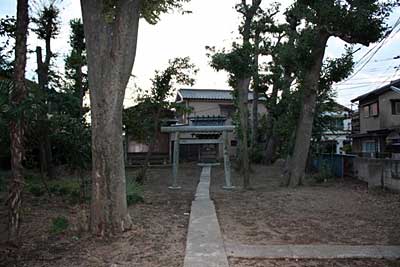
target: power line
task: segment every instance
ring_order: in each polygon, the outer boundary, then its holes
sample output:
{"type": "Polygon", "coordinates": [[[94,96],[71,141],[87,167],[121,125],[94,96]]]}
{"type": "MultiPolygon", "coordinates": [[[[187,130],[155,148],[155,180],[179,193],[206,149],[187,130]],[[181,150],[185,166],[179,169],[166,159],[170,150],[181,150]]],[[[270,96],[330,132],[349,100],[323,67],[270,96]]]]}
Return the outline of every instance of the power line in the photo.
{"type": "Polygon", "coordinates": [[[400,29],[397,30],[393,36],[392,34],[395,28],[399,25],[400,25],[400,17],[399,17],[392,27],[392,28],[389,33],[385,35],[385,37],[365,54],[361,57],[361,59],[354,65],[356,66],[362,63],[361,67],[348,78],[340,83],[343,83],[355,77],[372,59],[377,53],[386,43],[386,42],[398,33],[399,33],[400,29]],[[365,60],[367,61],[363,62],[364,58],[365,58],[371,53],[373,53],[365,60]]]}

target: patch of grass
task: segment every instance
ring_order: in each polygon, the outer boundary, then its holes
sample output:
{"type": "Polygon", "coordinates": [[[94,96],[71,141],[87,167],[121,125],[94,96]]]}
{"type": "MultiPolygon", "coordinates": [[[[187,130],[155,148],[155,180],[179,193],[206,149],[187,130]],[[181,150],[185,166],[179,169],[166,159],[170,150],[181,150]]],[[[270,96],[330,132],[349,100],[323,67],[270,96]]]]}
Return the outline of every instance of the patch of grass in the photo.
{"type": "Polygon", "coordinates": [[[62,196],[68,196],[77,192],[79,196],[80,185],[79,182],[75,179],[61,179],[63,180],[59,180],[49,181],[48,186],[49,186],[49,190],[52,194],[62,196]]]}
{"type": "MultiPolygon", "coordinates": [[[[59,196],[68,201],[72,204],[78,203],[80,199],[80,182],[76,178],[72,177],[68,177],[68,178],[46,181],[48,188],[50,194],[54,196],[59,196]]],[[[46,189],[41,178],[38,176],[31,175],[26,178],[27,185],[26,187],[28,191],[37,197],[41,197],[46,193],[46,189]]],[[[88,187],[88,185],[85,186],[88,187]]]]}
{"type": "Polygon", "coordinates": [[[391,261],[388,262],[389,266],[390,267],[400,267],[400,262],[398,261],[393,261],[395,260],[391,261]]]}
{"type": "Polygon", "coordinates": [[[143,189],[141,185],[136,182],[135,181],[135,180],[131,178],[127,178],[126,181],[126,188],[127,202],[128,206],[138,203],[144,202],[143,191],[143,189]]]}
{"type": "Polygon", "coordinates": [[[52,219],[51,232],[55,234],[59,234],[62,233],[68,229],[69,223],[68,219],[62,216],[60,216],[52,219]]]}
{"type": "Polygon", "coordinates": [[[36,197],[40,197],[44,195],[46,192],[46,191],[43,187],[43,186],[36,184],[32,184],[28,183],[27,185],[27,189],[30,193],[36,197]]]}

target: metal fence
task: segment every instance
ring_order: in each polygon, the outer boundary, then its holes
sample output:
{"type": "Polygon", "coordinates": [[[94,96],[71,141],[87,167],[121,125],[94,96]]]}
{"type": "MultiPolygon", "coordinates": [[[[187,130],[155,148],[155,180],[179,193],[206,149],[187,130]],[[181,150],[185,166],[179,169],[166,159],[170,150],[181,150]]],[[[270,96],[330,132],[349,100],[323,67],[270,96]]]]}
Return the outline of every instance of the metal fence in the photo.
{"type": "Polygon", "coordinates": [[[354,160],[356,157],[355,155],[351,155],[345,154],[347,155],[337,154],[317,154],[313,160],[313,166],[319,171],[323,170],[327,170],[335,176],[338,177],[355,177],[354,168],[354,160]]]}

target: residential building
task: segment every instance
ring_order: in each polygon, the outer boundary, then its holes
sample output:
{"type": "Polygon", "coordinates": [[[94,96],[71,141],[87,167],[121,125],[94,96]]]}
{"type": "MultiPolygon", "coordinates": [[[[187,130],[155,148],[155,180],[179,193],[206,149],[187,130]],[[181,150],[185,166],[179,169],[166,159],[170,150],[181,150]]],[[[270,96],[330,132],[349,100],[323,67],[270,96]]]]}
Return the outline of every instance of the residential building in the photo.
{"type": "Polygon", "coordinates": [[[359,129],[354,129],[352,134],[353,142],[353,152],[361,156],[368,157],[391,158],[398,158],[400,154],[400,78],[384,86],[353,99],[352,102],[358,102],[359,112],[354,114],[358,117],[353,119],[354,122],[359,121],[359,129]]]}
{"type": "Polygon", "coordinates": [[[351,144],[350,136],[352,127],[351,126],[351,109],[348,108],[337,103],[335,103],[334,111],[330,112],[326,112],[323,117],[330,122],[328,126],[323,133],[322,138],[321,152],[325,153],[336,154],[345,154],[346,150],[345,146],[351,144]]]}
{"type": "MultiPolygon", "coordinates": [[[[206,89],[180,89],[177,94],[176,101],[177,103],[181,103],[190,111],[181,116],[178,120],[180,124],[189,125],[232,125],[233,123],[232,119],[235,113],[234,98],[233,100],[232,90],[206,89]]],[[[180,153],[182,159],[200,159],[203,150],[213,151],[217,158],[222,158],[222,145],[181,145],[180,153]]],[[[230,156],[235,157],[237,150],[237,139],[234,133],[230,133],[228,136],[229,142],[229,150],[230,156]]],[[[213,135],[209,136],[202,134],[193,135],[191,134],[182,134],[181,139],[186,139],[219,138],[213,135]]],[[[261,102],[266,100],[262,96],[258,105],[258,112],[260,117],[267,113],[266,106],[261,102]]],[[[249,91],[249,111],[251,111],[253,103],[253,93],[249,91]]],[[[249,112],[250,116],[250,120],[252,120],[252,112],[249,112]]],[[[174,141],[172,137],[170,141],[174,141]]]]}

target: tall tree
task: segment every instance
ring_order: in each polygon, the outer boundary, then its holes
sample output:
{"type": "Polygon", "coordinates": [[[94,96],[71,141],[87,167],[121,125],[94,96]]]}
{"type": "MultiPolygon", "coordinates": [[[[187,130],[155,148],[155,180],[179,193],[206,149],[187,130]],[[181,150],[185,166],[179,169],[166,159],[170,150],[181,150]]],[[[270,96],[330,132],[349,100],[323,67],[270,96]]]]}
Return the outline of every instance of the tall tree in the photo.
{"type": "Polygon", "coordinates": [[[340,38],[344,41],[353,44],[359,43],[365,45],[378,41],[384,34],[387,27],[384,20],[389,16],[393,6],[398,4],[393,2],[375,0],[355,1],[346,0],[344,1],[334,1],[336,0],[323,1],[297,0],[293,6],[287,12],[287,17],[288,21],[295,20],[297,25],[304,25],[304,27],[297,27],[298,39],[302,46],[299,54],[303,55],[302,62],[304,63],[301,69],[302,73],[299,78],[302,94],[302,105],[296,131],[296,139],[293,152],[290,163],[290,170],[288,176],[288,185],[293,186],[301,185],[301,180],[304,175],[311,139],[314,116],[319,85],[320,75],[328,39],[333,36],[340,38]]]}
{"type": "Polygon", "coordinates": [[[158,0],[152,1],[130,0],[81,0],[85,37],[87,48],[88,74],[90,93],[92,128],[92,200],[91,205],[90,228],[93,233],[103,236],[118,233],[131,228],[131,219],[127,209],[122,129],[122,111],[126,87],[130,77],[135,58],[139,23],[139,17],[143,17],[149,22],[154,24],[158,21],[160,15],[174,8],[179,8],[183,2],[187,2],[189,0],[158,0]]]}
{"type": "Polygon", "coordinates": [[[285,124],[288,118],[284,118],[289,114],[292,107],[290,104],[290,88],[292,83],[295,78],[296,66],[295,58],[294,39],[292,35],[287,32],[291,25],[282,24],[268,29],[272,39],[266,49],[266,54],[271,56],[272,60],[268,65],[268,69],[269,73],[266,77],[266,83],[272,85],[272,91],[267,101],[268,116],[266,122],[266,134],[265,138],[266,142],[264,162],[268,164],[271,164],[275,156],[276,150],[282,139],[278,133],[276,127],[276,122],[279,120],[283,120],[285,124]]]}
{"type": "Polygon", "coordinates": [[[254,74],[254,61],[251,42],[251,33],[253,20],[260,8],[261,0],[252,0],[252,4],[248,5],[245,0],[242,0],[242,4],[237,6],[237,11],[243,15],[243,24],[241,28],[241,34],[243,38],[243,50],[242,50],[245,60],[250,62],[249,70],[241,73],[237,76],[235,87],[238,99],[239,120],[241,140],[240,144],[241,160],[243,175],[244,188],[250,188],[250,180],[249,173],[250,169],[249,162],[249,152],[248,145],[249,139],[248,134],[249,116],[248,99],[250,82],[253,74],[254,74]]]}
{"type": "Polygon", "coordinates": [[[170,103],[167,98],[171,97],[175,90],[174,86],[177,84],[184,85],[188,85],[192,86],[194,83],[194,79],[192,75],[197,73],[197,69],[195,69],[195,65],[191,64],[188,56],[184,58],[176,58],[169,61],[169,65],[163,72],[156,71],[154,78],[152,80],[152,86],[148,95],[141,97],[140,102],[148,106],[148,110],[151,110],[149,115],[152,122],[152,125],[147,144],[148,144],[148,149],[145,160],[144,162],[138,178],[139,183],[144,183],[151,156],[154,150],[159,130],[162,113],[168,110],[176,109],[179,107],[174,103],[170,103]]]}
{"type": "Polygon", "coordinates": [[[272,3],[270,8],[265,11],[261,9],[257,12],[257,14],[252,23],[252,37],[254,44],[254,64],[253,71],[254,71],[252,84],[253,94],[252,105],[251,136],[250,140],[253,153],[257,150],[259,150],[258,144],[258,140],[259,136],[258,130],[260,126],[259,124],[258,111],[259,99],[259,95],[266,92],[267,88],[263,82],[263,75],[259,72],[265,71],[262,64],[260,64],[260,57],[269,53],[265,53],[268,49],[269,45],[268,37],[264,33],[269,33],[275,28],[275,24],[274,17],[279,11],[279,3],[272,3]]]}
{"type": "Polygon", "coordinates": [[[66,57],[65,62],[66,75],[68,79],[72,81],[72,90],[74,95],[79,98],[79,103],[80,107],[79,112],[79,117],[82,117],[84,114],[84,107],[83,103],[84,97],[88,89],[87,74],[83,72],[83,68],[87,65],[86,60],[86,47],[84,37],[84,32],[83,25],[80,19],[74,19],[70,21],[71,34],[70,37],[71,53],[66,57]]]}
{"type": "Polygon", "coordinates": [[[228,52],[224,50],[215,54],[211,48],[211,52],[213,52],[211,66],[217,70],[225,70],[230,74],[229,81],[230,86],[234,89],[234,94],[238,111],[237,129],[237,133],[239,137],[239,143],[240,157],[239,161],[243,177],[243,184],[245,189],[250,188],[250,180],[249,173],[250,169],[249,156],[249,114],[248,99],[250,82],[255,72],[255,67],[254,46],[252,42],[253,35],[252,32],[254,19],[260,10],[260,5],[262,0],[252,0],[251,4],[247,4],[246,0],[242,0],[240,4],[236,5],[236,10],[243,15],[243,20],[239,28],[240,33],[242,37],[241,43],[233,43],[232,47],[232,51],[228,52]]]}
{"type": "MultiPolygon", "coordinates": [[[[11,165],[12,173],[11,182],[9,190],[8,203],[9,208],[8,239],[12,242],[18,241],[19,235],[23,184],[24,180],[23,173],[23,167],[22,163],[24,151],[24,135],[23,116],[19,116],[10,122],[11,158],[11,165]]],[[[15,52],[14,75],[13,74],[14,86],[10,94],[10,104],[15,108],[22,104],[26,97],[27,91],[25,81],[25,73],[27,54],[27,38],[29,18],[28,15],[28,0],[17,0],[17,16],[15,36],[16,37],[15,52]]]]}
{"type": "Polygon", "coordinates": [[[13,45],[13,41],[15,41],[15,35],[16,21],[15,17],[6,16],[5,18],[0,18],[0,37],[2,37],[2,41],[0,44],[0,74],[7,76],[12,76],[13,63],[11,59],[15,49],[13,45]]]}
{"type": "Polygon", "coordinates": [[[44,3],[37,15],[38,16],[32,19],[32,20],[36,26],[33,30],[37,35],[39,39],[45,41],[45,57],[43,61],[42,49],[39,45],[36,49],[37,63],[38,67],[37,70],[39,86],[42,90],[45,96],[43,105],[48,107],[43,110],[41,118],[41,127],[43,137],[40,141],[40,156],[41,170],[43,175],[46,174],[50,179],[55,177],[52,152],[49,124],[47,119],[48,115],[51,111],[51,97],[50,76],[51,78],[50,69],[51,60],[54,56],[51,49],[51,40],[57,37],[60,31],[59,9],[55,5],[53,1],[48,4],[44,3]]]}

